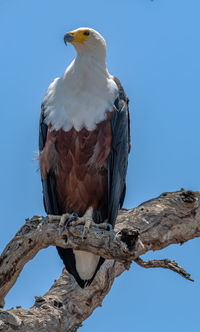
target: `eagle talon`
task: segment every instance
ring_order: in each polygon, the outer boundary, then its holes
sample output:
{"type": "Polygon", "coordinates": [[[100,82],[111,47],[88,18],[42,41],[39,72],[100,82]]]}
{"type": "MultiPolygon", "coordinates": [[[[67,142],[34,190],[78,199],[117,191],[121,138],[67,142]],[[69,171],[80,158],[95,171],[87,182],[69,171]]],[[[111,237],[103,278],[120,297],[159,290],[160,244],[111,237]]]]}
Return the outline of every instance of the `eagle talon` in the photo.
{"type": "Polygon", "coordinates": [[[98,224],[99,229],[102,229],[106,231],[110,231],[114,229],[113,228],[112,224],[111,224],[106,221],[105,222],[98,224]]]}
{"type": "Polygon", "coordinates": [[[88,219],[89,220],[86,220],[82,234],[82,242],[85,238],[86,239],[87,234],[91,225],[92,221],[88,219]]]}
{"type": "Polygon", "coordinates": [[[46,217],[42,217],[42,221],[43,225],[46,225],[48,222],[48,216],[44,216],[46,217]]]}
{"type": "Polygon", "coordinates": [[[79,217],[77,212],[74,212],[71,217],[67,219],[64,225],[64,227],[69,227],[70,223],[74,221],[76,221],[80,218],[79,217]]]}
{"type": "Polygon", "coordinates": [[[76,221],[79,217],[78,213],[76,212],[74,212],[73,215],[76,219],[73,219],[76,221]]]}
{"type": "Polygon", "coordinates": [[[113,230],[113,228],[112,224],[108,223],[106,224],[107,228],[107,231],[109,231],[113,230]]]}
{"type": "Polygon", "coordinates": [[[60,237],[61,235],[62,226],[60,224],[58,227],[58,233],[60,237]]]}
{"type": "Polygon", "coordinates": [[[66,227],[70,227],[69,226],[72,221],[77,221],[78,219],[78,213],[75,212],[71,215],[67,213],[62,215],[60,221],[58,229],[59,235],[61,235],[62,229],[63,231],[66,227]]]}

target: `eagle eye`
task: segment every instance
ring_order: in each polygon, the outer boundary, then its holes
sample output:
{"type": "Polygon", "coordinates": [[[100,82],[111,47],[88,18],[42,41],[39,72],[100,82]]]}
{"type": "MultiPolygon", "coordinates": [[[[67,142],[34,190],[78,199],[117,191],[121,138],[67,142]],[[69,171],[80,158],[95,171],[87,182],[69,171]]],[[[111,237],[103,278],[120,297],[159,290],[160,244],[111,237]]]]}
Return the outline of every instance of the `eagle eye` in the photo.
{"type": "Polygon", "coordinates": [[[87,30],[82,33],[86,36],[89,36],[90,34],[91,33],[87,30]]]}

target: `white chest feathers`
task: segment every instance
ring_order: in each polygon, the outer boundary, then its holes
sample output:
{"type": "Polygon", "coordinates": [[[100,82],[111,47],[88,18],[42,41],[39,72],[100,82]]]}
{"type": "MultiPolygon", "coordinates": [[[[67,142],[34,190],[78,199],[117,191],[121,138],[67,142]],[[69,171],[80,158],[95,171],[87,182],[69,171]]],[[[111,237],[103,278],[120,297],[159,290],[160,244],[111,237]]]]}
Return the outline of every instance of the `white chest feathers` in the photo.
{"type": "Polygon", "coordinates": [[[73,127],[78,131],[82,129],[83,127],[89,130],[94,130],[97,124],[105,119],[107,111],[112,111],[114,102],[118,95],[118,89],[116,84],[104,65],[98,63],[91,57],[86,57],[82,56],[76,58],[67,69],[63,76],[54,80],[49,87],[45,95],[43,102],[45,109],[45,122],[52,125],[52,130],[56,130],[63,129],[64,131],[68,131],[73,127]]]}

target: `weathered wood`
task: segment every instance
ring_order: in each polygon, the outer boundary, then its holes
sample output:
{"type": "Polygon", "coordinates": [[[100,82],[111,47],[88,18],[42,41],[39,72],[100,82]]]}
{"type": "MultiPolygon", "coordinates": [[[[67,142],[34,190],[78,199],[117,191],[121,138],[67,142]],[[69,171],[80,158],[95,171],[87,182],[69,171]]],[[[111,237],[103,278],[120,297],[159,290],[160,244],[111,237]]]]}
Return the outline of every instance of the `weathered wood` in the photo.
{"type": "Polygon", "coordinates": [[[144,261],[139,257],[134,260],[139,266],[146,268],[158,268],[158,267],[162,268],[169,269],[179,274],[184,278],[191,281],[195,281],[194,280],[190,278],[190,274],[185,271],[182,267],[178,265],[175,261],[167,259],[157,260],[144,261]]]}
{"type": "MultiPolygon", "coordinates": [[[[103,299],[110,289],[115,277],[122,273],[130,264],[134,260],[142,264],[138,257],[150,250],[158,250],[174,243],[181,243],[200,236],[200,192],[181,191],[173,193],[165,193],[157,198],[144,203],[135,209],[119,211],[115,231],[108,232],[102,224],[100,228],[93,224],[84,242],[81,237],[84,226],[73,224],[60,235],[58,231],[59,217],[50,217],[46,225],[42,217],[34,217],[26,222],[13,239],[6,247],[0,258],[0,301],[3,305],[4,298],[17,279],[24,265],[36,255],[38,251],[51,245],[65,247],[71,247],[78,250],[84,250],[99,254],[107,260],[102,266],[91,286],[83,290],[77,285],[73,278],[65,271],[44,296],[36,299],[35,305],[28,310],[21,309],[0,310],[0,331],[75,331],[97,306],[101,305],[103,299]]],[[[162,264],[157,262],[157,266],[167,268],[167,264],[162,264]]],[[[174,271],[179,273],[178,268],[174,265],[174,271]]],[[[183,271],[188,275],[183,269],[179,267],[183,271]]]]}

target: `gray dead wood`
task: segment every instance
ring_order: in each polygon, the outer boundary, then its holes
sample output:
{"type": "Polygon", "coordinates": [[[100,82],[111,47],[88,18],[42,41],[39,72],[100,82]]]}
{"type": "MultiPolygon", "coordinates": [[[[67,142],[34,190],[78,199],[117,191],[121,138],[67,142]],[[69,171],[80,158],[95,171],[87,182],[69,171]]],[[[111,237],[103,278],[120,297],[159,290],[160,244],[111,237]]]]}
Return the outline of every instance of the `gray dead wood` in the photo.
{"type": "Polygon", "coordinates": [[[64,230],[60,236],[58,230],[59,216],[49,217],[48,223],[45,224],[43,218],[36,216],[26,222],[13,239],[6,247],[0,258],[0,302],[2,306],[6,295],[17,279],[25,264],[35,256],[38,251],[51,245],[88,251],[98,254],[107,259],[101,268],[91,286],[83,290],[77,285],[72,276],[64,270],[61,276],[44,296],[36,298],[35,304],[27,311],[21,308],[5,310],[0,310],[0,331],[76,331],[85,319],[90,316],[95,308],[101,304],[105,296],[109,291],[115,278],[128,268],[133,261],[144,267],[158,267],[169,268],[190,280],[190,275],[174,262],[170,260],[144,262],[139,256],[150,250],[159,250],[171,244],[181,243],[200,236],[200,192],[182,191],[172,193],[165,193],[158,197],[142,204],[137,208],[129,210],[121,210],[118,216],[115,231],[108,232],[103,225],[97,226],[93,224],[90,229],[86,239],[82,241],[81,237],[84,225],[75,224],[64,230]]]}

